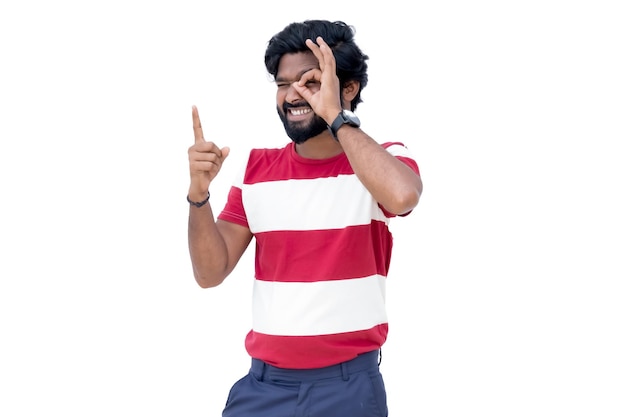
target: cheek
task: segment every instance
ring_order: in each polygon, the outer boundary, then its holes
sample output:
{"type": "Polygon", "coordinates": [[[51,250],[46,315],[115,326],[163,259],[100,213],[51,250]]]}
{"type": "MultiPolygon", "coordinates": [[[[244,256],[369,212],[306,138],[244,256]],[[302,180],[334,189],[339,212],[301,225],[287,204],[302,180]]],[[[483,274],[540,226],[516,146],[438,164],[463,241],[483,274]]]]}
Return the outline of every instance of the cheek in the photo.
{"type": "Polygon", "coordinates": [[[286,88],[278,88],[276,92],[276,102],[282,106],[282,104],[285,100],[287,93],[288,89],[286,88]]]}
{"type": "Polygon", "coordinates": [[[281,113],[283,113],[284,94],[282,94],[279,92],[277,92],[276,97],[276,106],[277,110],[281,113]]]}

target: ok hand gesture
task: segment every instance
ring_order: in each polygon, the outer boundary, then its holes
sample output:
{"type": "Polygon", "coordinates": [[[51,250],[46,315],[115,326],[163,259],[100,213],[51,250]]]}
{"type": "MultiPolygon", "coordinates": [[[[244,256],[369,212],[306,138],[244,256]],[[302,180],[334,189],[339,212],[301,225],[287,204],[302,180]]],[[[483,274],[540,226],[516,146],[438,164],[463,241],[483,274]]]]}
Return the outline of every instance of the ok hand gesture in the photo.
{"type": "Polygon", "coordinates": [[[336,63],[335,58],[331,49],[325,41],[321,37],[317,37],[316,43],[309,39],[306,40],[306,45],[313,53],[318,60],[319,64],[319,69],[313,69],[304,73],[298,82],[294,83],[294,87],[299,94],[307,101],[315,113],[324,119],[328,124],[332,123],[342,108],[340,93],[339,79],[336,74],[336,63]],[[319,85],[319,89],[310,87],[319,85]]]}

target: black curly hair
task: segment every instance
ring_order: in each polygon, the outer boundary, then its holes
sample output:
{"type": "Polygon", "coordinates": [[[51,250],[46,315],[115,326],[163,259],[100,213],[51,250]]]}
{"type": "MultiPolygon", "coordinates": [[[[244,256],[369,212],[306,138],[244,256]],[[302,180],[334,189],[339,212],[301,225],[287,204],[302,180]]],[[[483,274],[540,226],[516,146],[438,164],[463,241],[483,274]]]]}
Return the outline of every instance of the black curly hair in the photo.
{"type": "Polygon", "coordinates": [[[368,66],[366,62],[369,58],[356,44],[354,40],[355,28],[341,21],[313,20],[307,20],[303,22],[295,22],[288,25],[280,32],[276,34],[269,40],[265,55],[265,65],[269,74],[275,78],[277,73],[280,59],[285,54],[311,51],[304,42],[308,39],[314,40],[320,35],[331,48],[336,60],[337,75],[342,86],[349,81],[358,81],[360,85],[359,91],[350,104],[351,110],[355,110],[358,104],[362,102],[361,92],[368,82],[367,70],[368,66]]]}

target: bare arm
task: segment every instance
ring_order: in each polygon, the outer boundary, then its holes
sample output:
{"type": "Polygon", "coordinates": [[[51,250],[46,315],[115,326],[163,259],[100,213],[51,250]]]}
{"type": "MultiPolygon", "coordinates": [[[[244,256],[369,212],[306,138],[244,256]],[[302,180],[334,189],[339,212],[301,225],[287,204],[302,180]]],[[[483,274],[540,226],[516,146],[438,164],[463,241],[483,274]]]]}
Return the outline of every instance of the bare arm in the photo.
{"type": "MultiPolygon", "coordinates": [[[[200,286],[204,288],[217,286],[230,274],[246,249],[252,238],[251,232],[246,227],[223,221],[215,221],[213,212],[209,202],[199,207],[190,204],[188,228],[188,242],[191,260],[195,279],[200,286]]],[[[190,169],[190,184],[188,197],[191,201],[200,202],[206,199],[210,183],[217,175],[230,151],[227,147],[220,149],[213,142],[205,142],[197,109],[193,106],[192,113],[195,143],[188,149],[190,169]]]]}
{"type": "MultiPolygon", "coordinates": [[[[418,204],[422,189],[422,179],[405,164],[396,158],[359,128],[345,125],[337,131],[337,137],[356,175],[377,201],[393,214],[402,214],[411,210],[418,204]]],[[[350,103],[360,88],[357,81],[350,82],[340,88],[336,72],[336,62],[331,49],[320,36],[315,43],[311,40],[307,40],[307,45],[318,59],[320,68],[307,71],[294,86],[298,92],[311,106],[315,112],[330,125],[343,107],[348,108],[348,104],[342,107],[342,103],[350,103]],[[320,83],[319,91],[313,91],[306,86],[312,80],[320,83]]]]}
{"type": "Polygon", "coordinates": [[[422,182],[420,177],[410,168],[392,155],[385,149],[360,129],[345,125],[336,133],[340,143],[356,175],[376,200],[390,212],[396,214],[403,214],[413,209],[418,204],[422,189],[422,182]]]}
{"type": "Polygon", "coordinates": [[[190,208],[188,228],[188,240],[191,259],[195,279],[200,286],[204,288],[218,286],[231,273],[251,241],[252,235],[248,229],[239,225],[219,220],[215,223],[211,207],[208,204],[199,208],[192,206],[190,208]]]}

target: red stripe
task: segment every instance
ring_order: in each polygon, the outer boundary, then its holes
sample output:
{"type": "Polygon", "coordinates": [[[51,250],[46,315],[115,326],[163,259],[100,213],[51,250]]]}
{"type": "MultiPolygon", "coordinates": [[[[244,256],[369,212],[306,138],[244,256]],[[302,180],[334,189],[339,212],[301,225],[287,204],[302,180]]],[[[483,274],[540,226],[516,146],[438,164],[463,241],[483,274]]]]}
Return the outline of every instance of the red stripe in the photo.
{"type": "Polygon", "coordinates": [[[385,223],[373,220],[370,225],[355,226],[341,229],[306,231],[280,231],[257,233],[255,236],[257,244],[256,269],[256,278],[260,280],[288,282],[311,282],[365,277],[377,274],[387,277],[392,248],[392,237],[385,223]]]}
{"type": "MultiPolygon", "coordinates": [[[[403,162],[410,167],[413,171],[419,175],[420,175],[419,168],[415,160],[405,156],[397,155],[395,157],[403,162]]],[[[404,147],[406,146],[403,143],[399,142],[387,142],[381,145],[386,149],[394,145],[398,145],[404,147]]]]}
{"type": "MultiPolygon", "coordinates": [[[[318,160],[303,158],[295,152],[294,144],[290,143],[282,149],[253,149],[250,154],[244,180],[245,184],[253,184],[259,182],[295,179],[311,179],[333,177],[339,175],[349,175],[354,173],[347,158],[343,153],[331,158],[318,160]]],[[[402,156],[396,157],[406,164],[419,175],[419,170],[415,161],[410,158],[402,156]]],[[[384,143],[382,146],[387,148],[393,145],[405,146],[400,142],[384,143]]]]}
{"type": "Polygon", "coordinates": [[[296,179],[312,179],[332,177],[344,174],[354,174],[345,154],[340,154],[332,158],[316,160],[303,158],[295,152],[294,144],[291,143],[284,148],[280,149],[253,149],[250,154],[244,180],[244,184],[252,184],[260,182],[296,179]]]}
{"type": "Polygon", "coordinates": [[[251,331],[247,335],[245,343],[248,353],[253,357],[264,361],[274,366],[293,369],[305,369],[325,367],[353,359],[359,354],[369,352],[380,348],[387,338],[388,330],[388,325],[384,323],[367,330],[328,335],[308,336],[274,336],[251,331]]]}
{"type": "Polygon", "coordinates": [[[242,190],[236,186],[232,186],[229,192],[228,198],[224,208],[219,214],[218,219],[231,222],[249,228],[242,200],[242,190]]]}

